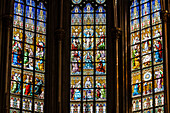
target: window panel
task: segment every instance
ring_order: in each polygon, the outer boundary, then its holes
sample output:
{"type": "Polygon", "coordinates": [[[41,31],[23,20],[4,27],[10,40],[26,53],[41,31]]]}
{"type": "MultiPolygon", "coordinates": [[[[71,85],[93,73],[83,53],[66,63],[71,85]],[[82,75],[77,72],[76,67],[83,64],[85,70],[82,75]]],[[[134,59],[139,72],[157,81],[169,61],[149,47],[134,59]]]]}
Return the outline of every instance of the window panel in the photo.
{"type": "Polygon", "coordinates": [[[133,0],[130,10],[130,40],[131,48],[130,46],[131,54],[131,88],[132,108],[132,112],[135,113],[161,112],[164,112],[164,81],[165,81],[163,73],[163,47],[162,26],[160,16],[160,11],[161,7],[160,4],[160,0],[140,0],[139,4],[137,0],[133,0]],[[135,11],[138,9],[139,13],[135,11]],[[137,15],[139,14],[140,16],[137,15]]]}
{"type": "Polygon", "coordinates": [[[11,68],[10,95],[10,113],[15,113],[13,112],[20,113],[30,113],[34,111],[37,112],[44,112],[44,105],[45,83],[45,59],[46,53],[45,55],[46,49],[46,23],[42,23],[46,22],[47,16],[47,11],[45,11],[46,7],[45,9],[44,3],[38,1],[32,0],[27,0],[23,2],[22,0],[15,0],[14,5],[13,26],[12,48],[11,63],[11,68]],[[38,33],[43,33],[41,34],[36,34],[38,33]],[[37,8],[41,8],[41,10],[39,9],[37,8]],[[39,6],[37,5],[40,4],[39,6]]]}
{"type": "Polygon", "coordinates": [[[93,113],[94,112],[100,112],[105,113],[107,112],[106,108],[107,96],[107,86],[106,88],[107,82],[107,50],[106,21],[106,7],[105,0],[85,1],[87,0],[70,0],[72,1],[71,8],[71,24],[70,28],[71,32],[70,33],[71,43],[70,48],[71,46],[70,55],[70,109],[70,113],[75,113],[79,112],[84,113],[89,112],[93,113]]]}

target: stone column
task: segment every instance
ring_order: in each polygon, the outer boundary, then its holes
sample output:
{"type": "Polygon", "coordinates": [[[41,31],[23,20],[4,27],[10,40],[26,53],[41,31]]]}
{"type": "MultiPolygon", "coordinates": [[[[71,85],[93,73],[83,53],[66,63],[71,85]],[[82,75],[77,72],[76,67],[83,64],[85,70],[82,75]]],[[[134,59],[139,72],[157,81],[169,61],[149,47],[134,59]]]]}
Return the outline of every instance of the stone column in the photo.
{"type": "Polygon", "coordinates": [[[4,13],[1,17],[2,24],[2,28],[0,32],[2,33],[1,35],[2,37],[0,41],[1,41],[1,48],[0,53],[1,51],[0,68],[0,92],[1,90],[0,97],[0,112],[3,113],[8,113],[9,109],[9,87],[10,89],[9,85],[10,85],[9,83],[10,77],[9,73],[10,75],[10,68],[11,56],[10,58],[11,54],[11,45],[12,33],[11,35],[12,31],[12,15],[4,13]]]}
{"type": "Polygon", "coordinates": [[[169,46],[168,48],[169,43],[167,42],[169,42],[168,35],[168,23],[170,23],[169,18],[170,20],[170,12],[169,14],[168,10],[162,10],[161,13],[161,17],[163,21],[163,30],[164,40],[165,50],[164,48],[165,52],[164,50],[165,56],[165,61],[164,59],[165,65],[164,64],[165,68],[165,74],[164,74],[166,77],[166,85],[165,94],[166,92],[165,101],[165,111],[166,113],[170,113],[170,105],[169,100],[170,102],[169,93],[170,88],[169,86],[170,84],[169,79],[170,81],[169,75],[169,71],[168,60],[169,60],[168,56],[168,52],[169,46]]]}
{"type": "Polygon", "coordinates": [[[122,63],[120,61],[122,60],[120,55],[122,52],[120,47],[121,45],[121,33],[122,33],[120,28],[116,27],[112,29],[113,33],[115,38],[114,38],[116,41],[116,113],[119,113],[120,111],[120,93],[119,95],[120,89],[119,90],[120,86],[119,80],[121,79],[119,79],[121,75],[120,72],[121,67],[120,63],[122,63]]]}

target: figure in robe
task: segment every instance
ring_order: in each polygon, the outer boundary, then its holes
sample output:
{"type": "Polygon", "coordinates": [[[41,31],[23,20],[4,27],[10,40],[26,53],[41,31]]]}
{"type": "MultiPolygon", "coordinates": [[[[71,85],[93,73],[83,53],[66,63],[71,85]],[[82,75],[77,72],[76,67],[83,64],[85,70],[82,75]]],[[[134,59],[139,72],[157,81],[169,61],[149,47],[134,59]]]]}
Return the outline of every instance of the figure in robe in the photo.
{"type": "MultiPolygon", "coordinates": [[[[85,62],[93,62],[92,61],[92,56],[89,51],[88,51],[86,55],[85,56],[85,62]]],[[[87,64],[88,63],[86,63],[86,64],[87,64]]]]}
{"type": "Polygon", "coordinates": [[[90,38],[86,38],[85,41],[84,45],[86,50],[88,50],[92,49],[92,43],[90,38]]]}
{"type": "Polygon", "coordinates": [[[133,96],[139,95],[139,84],[135,84],[133,91],[133,96]]]}
{"type": "Polygon", "coordinates": [[[85,83],[85,88],[92,88],[92,84],[89,77],[88,77],[85,83]]]}
{"type": "Polygon", "coordinates": [[[163,59],[162,54],[162,50],[161,52],[162,48],[162,45],[160,40],[159,39],[157,44],[155,44],[155,48],[158,50],[155,52],[155,61],[157,62],[161,62],[163,59]]]}
{"type": "Polygon", "coordinates": [[[100,84],[97,80],[96,82],[96,88],[101,88],[101,82],[100,84]]]}
{"type": "Polygon", "coordinates": [[[22,15],[23,10],[20,3],[19,2],[16,8],[16,14],[21,15],[22,15]]]}
{"type": "Polygon", "coordinates": [[[40,21],[44,21],[44,17],[43,10],[40,10],[40,15],[39,13],[38,18],[40,21]]]}
{"type": "Polygon", "coordinates": [[[101,93],[99,89],[97,89],[97,91],[96,96],[98,100],[101,96],[101,93]]]}
{"type": "Polygon", "coordinates": [[[32,7],[29,7],[29,11],[28,11],[27,15],[29,18],[33,18],[34,17],[33,12],[33,11],[32,7]]]}
{"type": "Polygon", "coordinates": [[[97,67],[96,65],[96,71],[103,73],[105,73],[105,69],[103,65],[104,64],[100,62],[98,65],[97,67]]]}
{"type": "Polygon", "coordinates": [[[27,84],[25,87],[25,95],[29,95],[31,86],[29,85],[31,84],[27,84]]]}
{"type": "Polygon", "coordinates": [[[105,51],[101,51],[99,52],[98,52],[97,56],[97,60],[99,60],[101,62],[105,62],[105,56],[106,58],[105,53],[105,51]]]}
{"type": "Polygon", "coordinates": [[[98,49],[105,49],[105,39],[104,38],[100,38],[100,40],[101,41],[97,42],[97,45],[98,49]]]}
{"type": "Polygon", "coordinates": [[[40,96],[42,92],[41,88],[42,90],[43,81],[41,80],[36,79],[37,83],[38,82],[36,86],[35,87],[35,91],[34,91],[36,95],[40,96]]]}
{"type": "Polygon", "coordinates": [[[81,98],[81,94],[79,90],[78,89],[74,89],[76,90],[74,93],[74,100],[80,99],[81,98]]]}
{"type": "Polygon", "coordinates": [[[78,63],[74,63],[76,64],[72,64],[72,73],[75,73],[80,72],[79,66],[78,63]]]}

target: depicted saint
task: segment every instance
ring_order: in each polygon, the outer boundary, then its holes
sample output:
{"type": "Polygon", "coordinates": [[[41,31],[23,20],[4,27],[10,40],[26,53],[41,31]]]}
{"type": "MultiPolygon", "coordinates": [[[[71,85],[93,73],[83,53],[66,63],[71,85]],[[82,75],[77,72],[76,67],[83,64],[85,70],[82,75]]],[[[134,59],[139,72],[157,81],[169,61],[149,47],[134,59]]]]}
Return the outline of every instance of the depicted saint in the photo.
{"type": "Polygon", "coordinates": [[[100,49],[105,49],[105,39],[104,38],[100,38],[98,42],[97,43],[97,48],[100,49]]]}
{"type": "Polygon", "coordinates": [[[18,3],[16,9],[16,14],[21,15],[22,15],[23,11],[22,7],[20,3],[18,3]]]}
{"type": "Polygon", "coordinates": [[[98,63],[98,65],[96,67],[96,71],[102,74],[103,73],[104,75],[106,71],[105,70],[104,63],[100,63],[102,62],[98,63]]]}
{"type": "Polygon", "coordinates": [[[85,88],[92,88],[92,84],[90,80],[90,77],[87,77],[87,79],[85,83],[85,88]]]}

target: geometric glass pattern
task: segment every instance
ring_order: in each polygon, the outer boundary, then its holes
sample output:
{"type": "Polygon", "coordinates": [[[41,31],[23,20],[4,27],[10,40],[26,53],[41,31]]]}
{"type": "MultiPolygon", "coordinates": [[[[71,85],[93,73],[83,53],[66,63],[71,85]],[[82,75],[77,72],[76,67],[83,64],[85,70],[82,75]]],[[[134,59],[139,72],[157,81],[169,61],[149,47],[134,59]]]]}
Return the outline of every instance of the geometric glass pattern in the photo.
{"type": "Polygon", "coordinates": [[[85,112],[92,113],[94,112],[99,113],[106,113],[107,111],[106,107],[107,105],[107,76],[106,78],[107,72],[107,48],[106,41],[107,43],[106,28],[106,7],[105,0],[98,0],[94,1],[90,0],[70,0],[72,1],[71,8],[71,14],[70,39],[71,43],[70,50],[70,113],[87,113],[85,112]]]}
{"type": "Polygon", "coordinates": [[[163,44],[162,27],[162,23],[160,17],[160,11],[161,9],[160,0],[140,0],[140,4],[137,0],[134,0],[130,8],[131,17],[130,18],[130,40],[131,48],[130,46],[131,52],[131,86],[132,108],[132,112],[137,113],[141,112],[146,113],[154,113],[158,112],[163,113],[164,111],[164,80],[165,82],[163,71],[163,44]]]}
{"type": "Polygon", "coordinates": [[[35,112],[33,113],[39,112],[43,113],[44,112],[44,108],[45,84],[45,71],[46,49],[46,27],[47,11],[44,5],[44,3],[38,1],[30,0],[15,0],[14,4],[13,27],[12,47],[11,64],[10,88],[10,113],[28,113],[35,112]]]}

